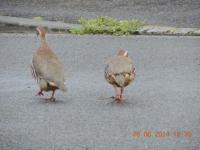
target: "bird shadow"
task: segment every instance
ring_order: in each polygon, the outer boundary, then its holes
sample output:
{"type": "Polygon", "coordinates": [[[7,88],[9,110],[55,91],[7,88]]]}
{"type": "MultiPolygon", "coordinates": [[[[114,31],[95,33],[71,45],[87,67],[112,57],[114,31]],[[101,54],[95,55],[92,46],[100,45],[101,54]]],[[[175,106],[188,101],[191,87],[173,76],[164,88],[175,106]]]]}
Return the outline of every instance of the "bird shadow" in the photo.
{"type": "Polygon", "coordinates": [[[114,98],[112,97],[99,97],[97,100],[97,101],[104,102],[105,105],[111,105],[115,106],[113,105],[120,106],[130,106],[130,105],[134,106],[138,103],[136,102],[132,102],[128,100],[130,99],[125,99],[124,101],[120,103],[116,102],[114,98]]]}
{"type": "Polygon", "coordinates": [[[55,104],[53,105],[58,104],[64,104],[67,102],[62,100],[56,99],[55,101],[51,101],[47,99],[43,98],[35,98],[35,102],[38,104],[53,104],[51,105],[55,104]]]}

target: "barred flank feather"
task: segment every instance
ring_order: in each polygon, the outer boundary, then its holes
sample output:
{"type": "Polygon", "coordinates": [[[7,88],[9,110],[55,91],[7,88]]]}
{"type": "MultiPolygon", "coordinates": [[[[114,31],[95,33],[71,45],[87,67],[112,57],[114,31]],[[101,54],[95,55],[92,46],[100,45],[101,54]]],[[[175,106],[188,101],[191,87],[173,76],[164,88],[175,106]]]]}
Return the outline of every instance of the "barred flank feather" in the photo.
{"type": "Polygon", "coordinates": [[[31,70],[32,76],[37,82],[38,84],[38,76],[37,75],[33,64],[31,64],[31,70]]]}

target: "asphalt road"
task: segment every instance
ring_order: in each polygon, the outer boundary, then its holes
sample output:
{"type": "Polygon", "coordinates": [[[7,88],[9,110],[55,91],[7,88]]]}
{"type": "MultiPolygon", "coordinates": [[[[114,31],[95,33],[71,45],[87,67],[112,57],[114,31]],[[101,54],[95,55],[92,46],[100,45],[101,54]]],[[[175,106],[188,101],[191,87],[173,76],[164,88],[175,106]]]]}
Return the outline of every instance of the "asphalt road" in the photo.
{"type": "Polygon", "coordinates": [[[23,17],[32,18],[36,16],[41,16],[48,20],[57,20],[64,21],[68,23],[77,23],[81,16],[89,18],[93,18],[97,16],[110,16],[119,19],[139,19],[143,21],[147,24],[160,25],[180,27],[200,27],[200,0],[33,0],[0,0],[0,15],[7,15],[19,17],[23,17]]]}
{"type": "Polygon", "coordinates": [[[0,149],[3,150],[111,150],[154,150],[158,149],[167,150],[200,150],[200,144],[200,79],[200,46],[199,37],[135,36],[124,37],[108,36],[90,36],[60,35],[53,34],[48,36],[49,45],[53,48],[65,66],[67,81],[68,93],[56,92],[57,101],[54,103],[35,96],[38,88],[35,82],[31,77],[29,67],[32,55],[39,44],[35,34],[0,34],[0,83],[1,87],[0,92],[0,149]],[[137,79],[125,90],[126,103],[122,104],[112,103],[110,99],[105,99],[113,95],[113,90],[109,84],[103,79],[104,67],[107,59],[115,53],[117,48],[123,48],[127,49],[136,66],[137,79]],[[192,132],[192,137],[177,137],[172,134],[173,131],[178,132],[188,131],[192,132]],[[165,137],[155,137],[155,131],[169,131],[171,136],[165,137]],[[140,137],[136,138],[131,134],[135,131],[141,131],[140,137]],[[146,137],[142,134],[147,130],[153,133],[150,137],[146,137]]]}

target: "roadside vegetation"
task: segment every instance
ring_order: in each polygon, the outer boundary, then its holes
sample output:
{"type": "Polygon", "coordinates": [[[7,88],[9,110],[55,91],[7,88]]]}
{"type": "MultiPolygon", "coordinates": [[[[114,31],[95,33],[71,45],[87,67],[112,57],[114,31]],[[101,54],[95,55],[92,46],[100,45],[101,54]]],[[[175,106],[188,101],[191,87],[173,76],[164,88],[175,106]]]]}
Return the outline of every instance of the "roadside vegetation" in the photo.
{"type": "Polygon", "coordinates": [[[79,21],[80,25],[80,27],[78,27],[70,29],[70,32],[74,34],[78,34],[82,35],[85,34],[103,34],[120,35],[124,35],[137,34],[137,30],[144,26],[144,24],[142,21],[136,20],[120,20],[114,19],[110,17],[99,16],[94,19],[87,19],[82,17],[79,21]]]}
{"type": "Polygon", "coordinates": [[[37,16],[32,18],[36,21],[43,21],[43,18],[41,16],[37,16]]]}

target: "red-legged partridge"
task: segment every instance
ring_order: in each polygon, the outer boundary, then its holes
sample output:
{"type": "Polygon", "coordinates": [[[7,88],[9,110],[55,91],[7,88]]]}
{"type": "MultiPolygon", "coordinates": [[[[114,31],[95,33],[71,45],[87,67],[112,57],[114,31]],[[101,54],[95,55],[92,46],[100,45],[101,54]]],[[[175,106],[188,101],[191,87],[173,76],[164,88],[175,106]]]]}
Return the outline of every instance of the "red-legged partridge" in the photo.
{"type": "Polygon", "coordinates": [[[105,79],[114,87],[115,93],[116,94],[114,98],[119,103],[123,101],[124,99],[122,95],[125,87],[129,85],[135,78],[135,68],[133,64],[131,59],[128,56],[128,52],[124,50],[119,50],[119,51],[116,56],[112,57],[107,65],[106,64],[105,71],[105,79]]]}
{"type": "Polygon", "coordinates": [[[54,95],[56,90],[59,89],[63,91],[66,91],[66,88],[64,82],[65,81],[64,76],[64,70],[63,66],[60,62],[58,58],[51,48],[49,48],[45,38],[46,32],[46,30],[42,27],[40,26],[36,28],[37,35],[39,36],[40,44],[40,46],[34,54],[33,56],[31,68],[32,70],[32,74],[39,86],[40,90],[37,95],[41,96],[42,94],[43,96],[43,91],[52,91],[52,95],[51,96],[48,100],[56,101],[55,100],[54,95]]]}

